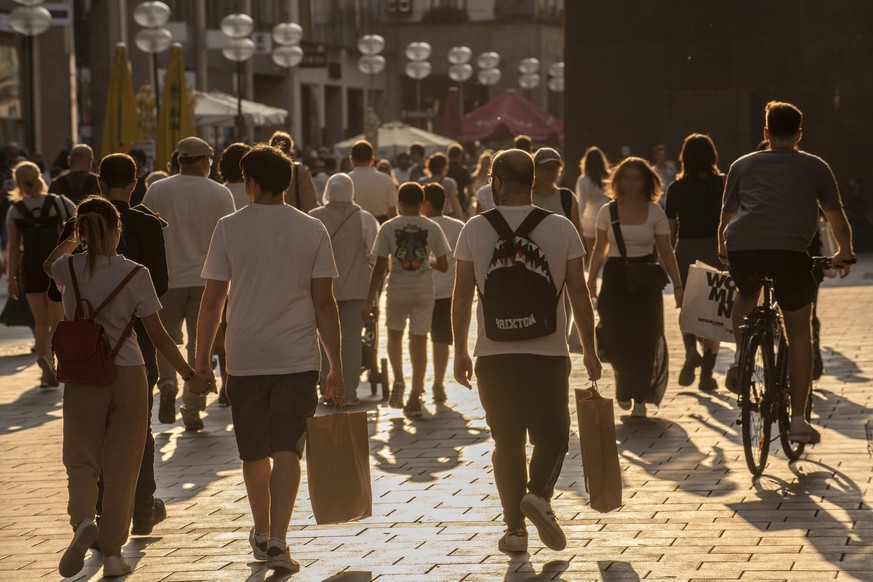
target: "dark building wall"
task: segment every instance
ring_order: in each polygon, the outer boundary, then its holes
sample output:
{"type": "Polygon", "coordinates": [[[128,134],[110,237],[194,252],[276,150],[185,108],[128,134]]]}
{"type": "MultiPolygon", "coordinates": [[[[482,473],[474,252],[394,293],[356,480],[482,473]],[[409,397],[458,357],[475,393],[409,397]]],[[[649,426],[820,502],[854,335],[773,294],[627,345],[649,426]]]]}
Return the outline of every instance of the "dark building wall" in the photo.
{"type": "Polygon", "coordinates": [[[719,147],[724,170],[734,159],[752,149],[761,138],[764,104],[773,99],[792,101],[805,112],[805,134],[802,147],[827,159],[832,165],[847,199],[855,196],[849,181],[862,178],[869,206],[873,206],[873,149],[869,137],[873,131],[873,74],[873,3],[868,0],[674,0],[665,3],[647,0],[575,0],[566,4],[566,32],[565,36],[567,152],[569,160],[578,160],[587,145],[603,146],[614,161],[619,158],[624,145],[634,154],[649,158],[652,146],[664,142],[675,156],[685,135],[695,130],[711,134],[719,147]]]}

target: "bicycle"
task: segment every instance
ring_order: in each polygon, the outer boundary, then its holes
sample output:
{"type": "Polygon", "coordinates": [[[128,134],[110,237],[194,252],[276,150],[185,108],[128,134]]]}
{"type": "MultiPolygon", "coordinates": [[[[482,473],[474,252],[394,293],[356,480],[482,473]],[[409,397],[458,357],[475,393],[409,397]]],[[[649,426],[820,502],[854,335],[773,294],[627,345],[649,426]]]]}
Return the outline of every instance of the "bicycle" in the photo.
{"type": "MultiPolygon", "coordinates": [[[[804,452],[806,443],[790,441],[788,433],[791,416],[790,392],[788,382],[788,347],[781,313],[775,300],[773,279],[763,274],[760,279],[763,284],[764,302],[748,315],[742,328],[742,339],[738,378],[738,386],[740,393],[742,435],[746,464],[755,478],[761,475],[765,467],[771,443],[771,425],[777,422],[782,449],[790,462],[796,461],[804,452]]],[[[812,257],[812,270],[826,270],[832,267],[831,257],[812,257]]],[[[805,416],[808,422],[811,418],[812,402],[811,396],[806,405],[805,416]]]]}

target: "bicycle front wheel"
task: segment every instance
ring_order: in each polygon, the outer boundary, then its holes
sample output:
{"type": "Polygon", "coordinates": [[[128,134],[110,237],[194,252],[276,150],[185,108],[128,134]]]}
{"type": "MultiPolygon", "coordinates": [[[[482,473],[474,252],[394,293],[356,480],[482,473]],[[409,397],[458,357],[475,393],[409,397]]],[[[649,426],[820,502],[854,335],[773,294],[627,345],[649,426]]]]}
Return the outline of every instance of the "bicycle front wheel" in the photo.
{"type": "Polygon", "coordinates": [[[771,393],[773,372],[772,353],[767,350],[766,338],[758,335],[751,335],[745,340],[744,353],[738,380],[741,395],[742,433],[746,463],[751,473],[756,477],[761,475],[765,467],[770,445],[771,424],[766,396],[771,393]]]}

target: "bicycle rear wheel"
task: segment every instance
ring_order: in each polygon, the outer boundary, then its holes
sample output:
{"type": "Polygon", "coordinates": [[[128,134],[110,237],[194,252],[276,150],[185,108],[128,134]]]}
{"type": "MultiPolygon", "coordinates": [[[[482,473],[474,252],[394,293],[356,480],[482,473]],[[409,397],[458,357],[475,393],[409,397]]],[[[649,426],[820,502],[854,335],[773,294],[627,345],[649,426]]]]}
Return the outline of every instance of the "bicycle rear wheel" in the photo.
{"type": "MultiPolygon", "coordinates": [[[[805,443],[791,442],[788,437],[791,415],[791,408],[790,389],[787,370],[788,352],[788,347],[783,338],[780,344],[778,374],[777,378],[780,384],[780,391],[779,416],[778,423],[780,432],[779,436],[783,451],[790,462],[798,460],[802,455],[805,449],[805,443]]],[[[805,411],[806,420],[811,421],[812,401],[812,395],[810,391],[805,411]]]]}
{"type": "Polygon", "coordinates": [[[738,381],[742,402],[741,410],[742,418],[742,431],[745,459],[750,472],[756,477],[761,475],[766,464],[770,445],[771,423],[769,416],[767,394],[771,393],[773,373],[772,356],[767,349],[766,338],[758,335],[750,335],[746,340],[738,381]]]}

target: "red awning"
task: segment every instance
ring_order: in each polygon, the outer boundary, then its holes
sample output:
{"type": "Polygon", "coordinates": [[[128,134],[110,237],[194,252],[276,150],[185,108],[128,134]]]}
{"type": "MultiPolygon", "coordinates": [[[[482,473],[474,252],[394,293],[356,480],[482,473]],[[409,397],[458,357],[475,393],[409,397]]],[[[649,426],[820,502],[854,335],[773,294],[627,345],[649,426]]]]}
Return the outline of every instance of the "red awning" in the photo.
{"type": "Polygon", "coordinates": [[[481,141],[511,139],[517,135],[525,134],[531,137],[533,141],[558,145],[562,143],[564,130],[563,122],[540,108],[515,92],[510,90],[464,116],[462,121],[463,141],[481,141]]]}

